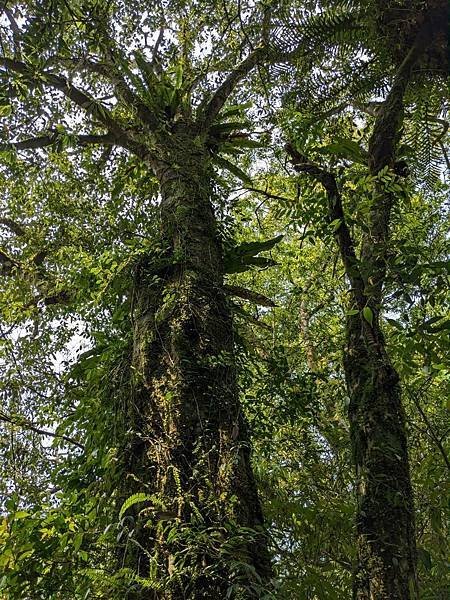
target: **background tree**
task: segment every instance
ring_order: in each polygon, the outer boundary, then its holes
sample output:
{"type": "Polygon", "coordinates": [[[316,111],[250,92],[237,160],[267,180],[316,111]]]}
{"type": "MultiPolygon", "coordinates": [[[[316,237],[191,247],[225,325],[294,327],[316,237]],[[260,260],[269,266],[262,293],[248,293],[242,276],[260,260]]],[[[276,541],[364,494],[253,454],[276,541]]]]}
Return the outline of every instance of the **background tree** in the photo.
{"type": "MultiPolygon", "coordinates": [[[[328,145],[328,152],[362,163],[366,162],[371,180],[364,230],[359,249],[350,229],[344,210],[340,185],[334,174],[311,160],[291,144],[286,146],[296,170],[312,177],[325,188],[329,219],[335,230],[335,237],[350,286],[350,309],[347,326],[347,346],[344,364],[350,399],[349,412],[354,461],[356,466],[358,503],[357,526],[358,563],[354,582],[354,597],[408,598],[417,596],[414,514],[403,409],[400,396],[399,378],[389,359],[379,319],[390,249],[389,244],[391,214],[402,190],[399,179],[407,174],[404,161],[400,161],[399,148],[408,93],[413,80],[420,87],[420,75],[417,81],[417,69],[429,70],[436,56],[445,57],[446,37],[442,27],[446,14],[443,3],[431,3],[422,9],[416,8],[414,23],[407,31],[399,25],[403,54],[385,99],[377,104],[372,131],[365,151],[352,139],[328,145]]],[[[389,29],[391,15],[382,20],[389,29]]],[[[350,94],[349,102],[359,104],[350,94]]],[[[361,17],[357,12],[355,22],[361,17]]]]}

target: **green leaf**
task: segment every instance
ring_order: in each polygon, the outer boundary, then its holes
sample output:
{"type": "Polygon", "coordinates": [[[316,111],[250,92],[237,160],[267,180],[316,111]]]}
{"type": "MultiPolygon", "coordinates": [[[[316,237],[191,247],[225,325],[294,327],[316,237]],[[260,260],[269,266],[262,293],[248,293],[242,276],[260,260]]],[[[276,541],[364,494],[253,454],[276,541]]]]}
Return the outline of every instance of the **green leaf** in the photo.
{"type": "Polygon", "coordinates": [[[26,511],[18,511],[14,513],[13,518],[15,520],[20,520],[26,518],[30,513],[26,511]]]}
{"type": "Polygon", "coordinates": [[[249,101],[244,103],[236,105],[231,105],[223,109],[219,115],[218,120],[222,120],[230,117],[236,115],[240,115],[244,113],[246,109],[253,107],[253,102],[249,101]]]}
{"type": "Polygon", "coordinates": [[[211,127],[210,132],[211,136],[220,136],[220,134],[225,134],[234,131],[236,132],[245,129],[249,129],[250,126],[249,123],[236,121],[237,122],[227,122],[216,124],[211,127]]]}
{"type": "Polygon", "coordinates": [[[277,264],[273,259],[266,257],[260,257],[256,256],[261,252],[270,250],[283,239],[283,234],[267,240],[250,242],[245,242],[229,251],[224,258],[224,262],[225,272],[229,274],[244,272],[253,267],[257,267],[262,269],[274,266],[277,264]]]}
{"type": "Polygon", "coordinates": [[[136,493],[125,500],[120,510],[119,515],[119,520],[121,519],[127,510],[136,504],[143,502],[150,499],[150,495],[143,493],[136,493]]]}
{"type": "Polygon", "coordinates": [[[366,321],[372,326],[373,324],[373,313],[372,309],[368,306],[365,306],[362,311],[363,316],[366,321]]]}
{"type": "Polygon", "coordinates": [[[2,118],[10,116],[12,112],[12,107],[10,104],[6,104],[4,105],[0,105],[0,118],[2,118]]]}
{"type": "Polygon", "coordinates": [[[267,144],[264,142],[252,139],[245,137],[232,137],[228,139],[228,143],[234,147],[243,148],[252,148],[256,149],[265,147],[267,144]]]}
{"type": "Polygon", "coordinates": [[[176,67],[174,72],[175,78],[175,80],[174,85],[177,90],[181,89],[183,81],[183,66],[180,62],[176,67]]]}
{"type": "Polygon", "coordinates": [[[224,158],[217,155],[215,155],[213,159],[216,164],[226,170],[230,172],[247,185],[252,185],[252,179],[242,170],[237,166],[224,158]]]}
{"type": "Polygon", "coordinates": [[[227,262],[225,266],[225,272],[228,274],[245,272],[249,270],[253,267],[257,267],[263,269],[275,266],[277,263],[272,259],[264,257],[248,257],[242,258],[236,257],[235,259],[227,262]]]}
{"type": "Polygon", "coordinates": [[[33,549],[29,549],[20,554],[18,558],[19,561],[24,560],[35,554],[35,550],[33,549]]]}
{"type": "Polygon", "coordinates": [[[80,532],[75,535],[73,543],[75,551],[79,552],[77,551],[80,549],[83,539],[83,532],[80,532]]]}
{"type": "Polygon", "coordinates": [[[86,551],[82,550],[80,550],[79,553],[80,558],[85,562],[89,561],[88,560],[88,553],[86,551]]]}
{"type": "Polygon", "coordinates": [[[244,256],[255,256],[261,252],[270,250],[283,239],[284,236],[282,234],[268,240],[249,242],[245,242],[241,244],[233,249],[233,253],[238,254],[244,256]]]}
{"type": "Polygon", "coordinates": [[[334,233],[337,232],[340,227],[342,223],[342,219],[339,218],[334,220],[330,223],[330,226],[334,233]]]}

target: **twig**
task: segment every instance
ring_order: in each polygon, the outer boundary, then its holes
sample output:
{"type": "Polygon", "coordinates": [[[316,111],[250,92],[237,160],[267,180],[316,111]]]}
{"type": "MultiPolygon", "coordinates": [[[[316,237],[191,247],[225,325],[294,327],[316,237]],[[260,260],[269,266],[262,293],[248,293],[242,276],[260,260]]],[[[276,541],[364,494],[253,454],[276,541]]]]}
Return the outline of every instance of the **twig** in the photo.
{"type": "Polygon", "coordinates": [[[0,420],[21,428],[32,431],[38,434],[61,439],[80,448],[80,449],[84,450],[84,445],[80,443],[72,437],[62,434],[58,434],[48,430],[43,429],[37,426],[31,422],[25,419],[18,421],[14,419],[10,416],[0,411],[0,420]]]}

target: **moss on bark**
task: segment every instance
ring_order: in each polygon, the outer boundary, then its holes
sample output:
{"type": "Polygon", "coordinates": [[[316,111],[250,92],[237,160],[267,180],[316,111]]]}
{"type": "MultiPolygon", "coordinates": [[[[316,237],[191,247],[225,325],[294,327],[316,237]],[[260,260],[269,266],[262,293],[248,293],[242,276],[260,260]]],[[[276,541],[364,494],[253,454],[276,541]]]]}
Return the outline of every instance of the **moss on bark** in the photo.
{"type": "Polygon", "coordinates": [[[181,129],[173,138],[170,147],[161,146],[159,159],[153,167],[161,185],[161,262],[167,266],[156,273],[151,261],[141,265],[137,283],[134,334],[134,392],[129,411],[131,428],[123,453],[124,487],[129,493],[146,492],[148,500],[134,512],[133,544],[128,544],[121,560],[141,577],[164,585],[163,589],[138,589],[136,598],[192,599],[233,598],[257,598],[271,572],[261,510],[250,462],[250,445],[246,425],[239,402],[234,361],[233,324],[223,285],[222,251],[217,233],[211,193],[208,155],[193,132],[181,129]]]}
{"type": "Polygon", "coordinates": [[[347,329],[347,348],[345,360],[345,370],[350,397],[349,414],[352,446],[357,479],[357,562],[354,583],[354,598],[358,600],[409,600],[417,597],[415,565],[416,561],[413,497],[410,480],[407,443],[398,374],[390,363],[385,351],[383,338],[377,322],[373,323],[373,334],[369,341],[364,331],[370,326],[364,323],[358,314],[349,318],[347,329]]]}

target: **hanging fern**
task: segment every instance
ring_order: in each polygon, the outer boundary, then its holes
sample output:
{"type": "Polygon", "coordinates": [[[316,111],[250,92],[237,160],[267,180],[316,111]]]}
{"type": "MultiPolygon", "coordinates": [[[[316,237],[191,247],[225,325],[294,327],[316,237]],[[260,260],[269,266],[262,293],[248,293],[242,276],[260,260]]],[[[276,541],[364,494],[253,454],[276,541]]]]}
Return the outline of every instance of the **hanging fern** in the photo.
{"type": "Polygon", "coordinates": [[[131,496],[124,501],[120,510],[119,515],[119,520],[122,518],[127,510],[136,504],[139,503],[150,500],[152,498],[148,494],[142,493],[136,493],[131,496]]]}

